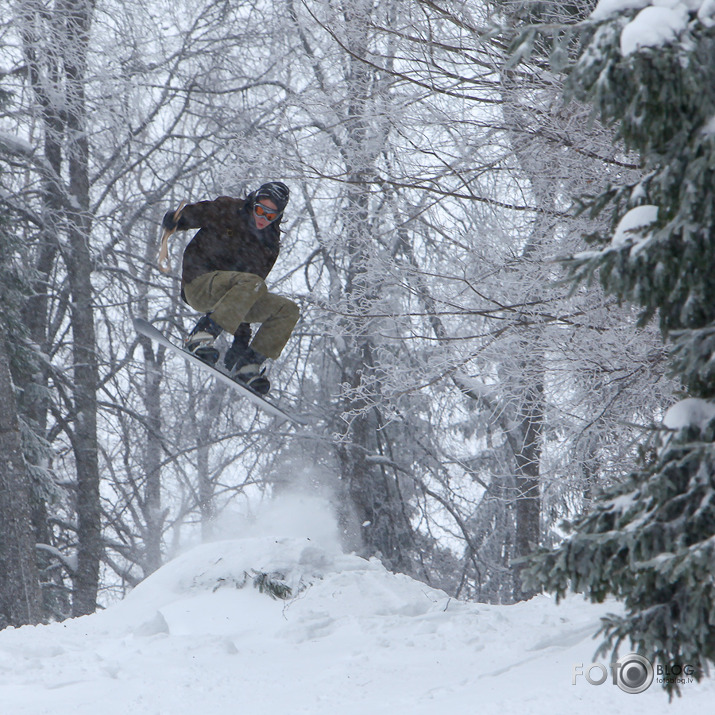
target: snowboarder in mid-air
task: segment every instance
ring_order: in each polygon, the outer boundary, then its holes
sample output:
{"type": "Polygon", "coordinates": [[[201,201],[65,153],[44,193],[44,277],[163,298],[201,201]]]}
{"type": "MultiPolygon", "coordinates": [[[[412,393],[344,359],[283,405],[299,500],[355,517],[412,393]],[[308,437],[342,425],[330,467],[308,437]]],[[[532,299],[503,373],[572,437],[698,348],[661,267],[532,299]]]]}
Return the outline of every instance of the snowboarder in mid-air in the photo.
{"type": "Polygon", "coordinates": [[[212,201],[200,201],[166,213],[162,223],[166,231],[199,229],[187,246],[183,255],[181,295],[192,308],[205,314],[198,322],[185,341],[186,349],[212,366],[218,362],[219,353],[213,343],[224,330],[233,335],[233,342],[224,356],[224,365],[231,377],[260,394],[266,394],[271,389],[262,364],[267,358],[276,359],[283,350],[299,317],[299,307],[291,300],[269,292],[264,281],[279,255],[280,221],[289,199],[289,188],[281,182],[268,182],[244,199],[222,196],[212,201]],[[251,323],[261,324],[252,341],[251,323]]]}

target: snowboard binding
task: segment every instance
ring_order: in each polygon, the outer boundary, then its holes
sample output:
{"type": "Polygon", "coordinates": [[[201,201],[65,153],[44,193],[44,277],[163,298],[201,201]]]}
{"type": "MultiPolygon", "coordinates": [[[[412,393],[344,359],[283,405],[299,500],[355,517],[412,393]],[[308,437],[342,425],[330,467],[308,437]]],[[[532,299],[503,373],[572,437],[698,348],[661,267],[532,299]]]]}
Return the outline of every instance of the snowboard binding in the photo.
{"type": "Polygon", "coordinates": [[[200,319],[185,341],[185,347],[186,351],[194,355],[212,367],[216,365],[219,357],[219,352],[214,343],[223,330],[207,315],[200,319]]]}

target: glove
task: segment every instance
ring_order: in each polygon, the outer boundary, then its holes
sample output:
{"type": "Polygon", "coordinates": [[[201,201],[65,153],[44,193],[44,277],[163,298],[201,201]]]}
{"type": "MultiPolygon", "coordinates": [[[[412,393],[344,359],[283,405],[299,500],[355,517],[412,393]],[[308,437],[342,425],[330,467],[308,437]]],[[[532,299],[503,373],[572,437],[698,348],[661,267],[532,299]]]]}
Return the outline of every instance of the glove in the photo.
{"type": "Polygon", "coordinates": [[[174,210],[171,210],[166,213],[163,218],[162,223],[162,227],[169,231],[173,231],[178,226],[178,220],[174,218],[178,212],[174,210]]]}

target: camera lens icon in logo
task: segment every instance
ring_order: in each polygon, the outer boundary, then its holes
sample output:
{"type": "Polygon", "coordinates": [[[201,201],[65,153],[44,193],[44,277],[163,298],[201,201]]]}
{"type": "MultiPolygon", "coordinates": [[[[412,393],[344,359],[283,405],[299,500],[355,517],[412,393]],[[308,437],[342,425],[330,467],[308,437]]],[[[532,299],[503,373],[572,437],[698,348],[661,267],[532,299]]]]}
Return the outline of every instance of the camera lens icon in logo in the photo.
{"type": "Polygon", "coordinates": [[[643,656],[636,654],[630,654],[620,658],[617,662],[617,684],[620,689],[627,693],[635,694],[643,692],[652,684],[654,677],[653,665],[643,656]]]}

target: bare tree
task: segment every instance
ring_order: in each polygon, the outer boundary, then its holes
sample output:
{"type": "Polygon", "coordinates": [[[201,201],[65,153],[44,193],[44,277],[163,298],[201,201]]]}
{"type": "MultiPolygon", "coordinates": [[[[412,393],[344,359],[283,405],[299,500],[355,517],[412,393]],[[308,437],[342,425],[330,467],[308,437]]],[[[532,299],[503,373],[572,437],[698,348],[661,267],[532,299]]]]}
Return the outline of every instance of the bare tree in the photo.
{"type": "Polygon", "coordinates": [[[594,292],[571,294],[559,284],[555,257],[591,225],[571,214],[565,196],[622,172],[638,171],[597,123],[587,131],[582,111],[558,106],[558,77],[541,64],[517,70],[506,67],[504,38],[491,27],[493,5],[445,1],[378,2],[288,1],[264,23],[264,2],[184,4],[170,17],[152,3],[58,0],[52,5],[25,0],[6,36],[17,41],[8,54],[15,106],[1,116],[2,131],[17,135],[12,176],[3,177],[3,201],[21,216],[34,288],[24,314],[31,341],[46,357],[20,387],[43,397],[19,406],[53,446],[57,500],[36,499],[33,514],[45,572],[53,568],[53,588],[74,579],[76,614],[93,608],[100,558],[109,568],[107,583],[122,592],[156,569],[184,538],[210,537],[215,516],[234,498],[277,490],[297,465],[309,463],[315,476],[332,487],[349,547],[381,556],[388,565],[470,597],[504,602],[524,596],[512,560],[552,537],[551,528],[565,514],[587,507],[590,495],[632,457],[631,435],[656,412],[672,387],[662,376],[662,357],[646,331],[624,346],[619,329],[634,317],[594,292]],[[315,419],[316,430],[299,436],[250,410],[178,359],[133,334],[131,314],[149,319],[179,343],[195,316],[180,300],[176,261],[184,245],[178,236],[172,244],[173,273],[160,276],[154,261],[161,215],[181,202],[228,193],[239,195],[276,176],[289,183],[293,195],[284,223],[282,255],[269,280],[301,301],[303,318],[280,361],[273,366],[277,397],[315,419]]]}
{"type": "Polygon", "coordinates": [[[262,22],[249,23],[242,9],[229,2],[189,8],[172,18],[146,3],[59,1],[50,6],[30,0],[20,3],[6,36],[15,42],[7,55],[14,106],[3,117],[3,129],[17,134],[17,171],[7,179],[3,202],[24,217],[28,264],[33,266],[33,290],[23,315],[33,342],[46,357],[38,371],[41,399],[27,405],[28,415],[54,447],[57,483],[73,497],[49,505],[39,497],[34,514],[36,527],[43,530],[43,559],[50,560],[74,581],[73,614],[90,612],[96,602],[100,561],[104,560],[129,585],[161,565],[168,534],[202,511],[206,522],[222,492],[220,466],[233,464],[211,446],[245,430],[210,408],[202,425],[190,424],[188,404],[202,401],[187,390],[187,372],[150,345],[140,347],[130,323],[131,313],[159,321],[178,340],[190,317],[178,298],[178,277],[161,278],[154,263],[157,232],[162,212],[183,198],[204,198],[207,194],[241,190],[222,169],[242,132],[254,133],[276,104],[266,101],[262,71],[270,57],[262,45],[262,22]],[[194,475],[180,459],[201,452],[194,475]],[[185,501],[170,498],[174,488],[185,493],[185,501]],[[249,62],[249,38],[256,43],[249,62]]]}
{"type": "Polygon", "coordinates": [[[585,301],[558,284],[557,256],[593,226],[570,212],[571,187],[607,181],[610,174],[638,169],[597,123],[589,130],[582,108],[563,111],[559,104],[559,79],[543,65],[517,75],[506,67],[505,41],[491,31],[489,8],[455,3],[412,2],[363,9],[357,30],[335,4],[311,3],[293,14],[307,70],[315,80],[294,102],[310,118],[305,122],[324,143],[306,141],[294,165],[306,176],[335,186],[309,193],[307,208],[322,247],[309,266],[323,265],[312,293],[325,286],[326,384],[342,383],[344,400],[336,403],[349,427],[343,431],[343,480],[359,475],[362,490],[380,482],[364,475],[382,470],[381,483],[399,486],[395,502],[376,496],[414,545],[418,538],[410,523],[420,520],[426,533],[457,532],[465,545],[463,588],[481,598],[524,598],[512,560],[533,550],[565,511],[582,501],[577,473],[593,473],[593,459],[609,461],[633,432],[625,423],[649,422],[664,394],[658,386],[664,365],[653,350],[652,335],[643,334],[637,371],[629,368],[633,353],[616,360],[599,393],[578,389],[591,361],[599,363],[601,346],[610,351],[610,332],[634,318],[600,296],[585,301]],[[565,444],[599,445],[585,451],[582,472],[568,462],[565,444]],[[629,396],[650,385],[651,398],[635,416],[629,396]],[[343,99],[333,83],[340,69],[350,99],[343,99]],[[420,402],[430,414],[428,428],[417,418],[420,402]],[[402,504],[397,517],[385,506],[389,503],[402,504]],[[346,149],[361,147],[357,163],[346,149]],[[575,476],[559,483],[559,471],[575,476]],[[326,109],[319,119],[310,105],[326,109]],[[330,214],[330,201],[341,210],[330,214]]]}
{"type": "Polygon", "coordinates": [[[70,318],[73,336],[72,347],[73,376],[71,415],[63,427],[73,447],[77,477],[75,496],[77,516],[77,567],[73,575],[74,585],[73,615],[92,613],[95,608],[102,550],[99,493],[99,476],[96,392],[99,378],[97,361],[91,272],[92,260],[89,244],[92,221],[89,194],[89,145],[86,98],[87,55],[94,5],[92,1],[59,2],[52,13],[48,13],[44,5],[28,0],[17,7],[27,74],[42,120],[42,127],[45,137],[45,160],[43,206],[45,240],[56,247],[50,252],[61,255],[68,281],[70,318]],[[66,244],[59,239],[66,235],[66,244]]]}

